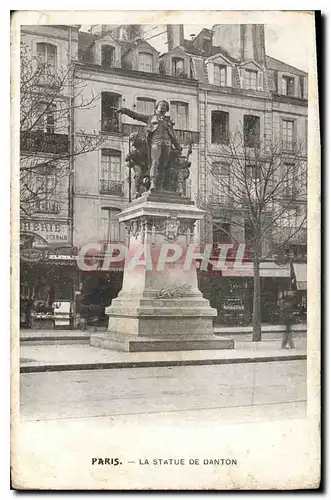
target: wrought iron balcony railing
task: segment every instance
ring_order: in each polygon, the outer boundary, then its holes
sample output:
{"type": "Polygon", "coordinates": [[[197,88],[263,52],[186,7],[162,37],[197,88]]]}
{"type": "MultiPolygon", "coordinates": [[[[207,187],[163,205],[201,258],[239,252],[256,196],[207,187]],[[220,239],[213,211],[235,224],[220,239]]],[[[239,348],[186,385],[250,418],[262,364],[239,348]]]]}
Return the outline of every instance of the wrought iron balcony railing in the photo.
{"type": "Polygon", "coordinates": [[[20,148],[22,152],[31,153],[36,152],[54,154],[65,154],[69,151],[68,147],[69,145],[68,138],[67,134],[48,133],[41,131],[21,131],[20,136],[20,148]]]}
{"type": "Polygon", "coordinates": [[[102,179],[100,181],[100,193],[103,194],[107,194],[119,196],[123,196],[124,194],[123,185],[124,185],[123,181],[106,180],[102,179]]]}

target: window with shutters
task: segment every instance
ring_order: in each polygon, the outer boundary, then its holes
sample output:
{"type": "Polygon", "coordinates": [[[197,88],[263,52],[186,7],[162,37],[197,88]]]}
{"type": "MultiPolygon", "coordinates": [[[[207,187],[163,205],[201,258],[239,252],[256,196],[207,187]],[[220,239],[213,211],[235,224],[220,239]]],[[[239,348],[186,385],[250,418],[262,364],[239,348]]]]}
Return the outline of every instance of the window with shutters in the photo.
{"type": "Polygon", "coordinates": [[[294,146],[294,121],[292,120],[282,120],[282,139],[283,149],[288,150],[293,150],[294,146]]]}
{"type": "Polygon", "coordinates": [[[100,192],[107,194],[123,196],[123,183],[121,179],[121,152],[116,150],[108,149],[102,149],[101,156],[101,165],[100,188],[100,192]]]}
{"type": "Polygon", "coordinates": [[[224,144],[228,144],[229,140],[229,113],[221,111],[212,111],[211,116],[211,130],[212,128],[211,141],[213,143],[224,144]]]}
{"type": "Polygon", "coordinates": [[[173,101],[170,104],[170,114],[172,119],[175,123],[175,128],[183,130],[187,130],[188,128],[188,105],[189,104],[181,102],[173,101]]]}
{"type": "Polygon", "coordinates": [[[244,147],[259,148],[260,146],[260,118],[256,116],[250,115],[244,115],[244,147]]]}
{"type": "Polygon", "coordinates": [[[217,85],[222,86],[226,86],[227,84],[226,77],[226,73],[227,69],[226,66],[222,65],[214,64],[214,84],[217,85]]]}
{"type": "Polygon", "coordinates": [[[155,99],[145,98],[137,98],[137,112],[148,115],[150,115],[154,114],[156,101],[155,99]]]}
{"type": "Polygon", "coordinates": [[[141,71],[148,72],[152,72],[153,70],[153,55],[150,54],[145,52],[139,52],[138,55],[138,69],[141,71]]]}
{"type": "Polygon", "coordinates": [[[113,67],[114,65],[115,52],[115,48],[113,46],[107,45],[102,45],[101,50],[101,65],[104,67],[113,67]]]}
{"type": "Polygon", "coordinates": [[[257,84],[258,72],[253,70],[251,70],[246,69],[243,73],[243,87],[246,89],[257,90],[257,84]]]}
{"type": "Polygon", "coordinates": [[[289,96],[294,96],[294,77],[285,76],[285,74],[282,78],[282,95],[289,96]]]}

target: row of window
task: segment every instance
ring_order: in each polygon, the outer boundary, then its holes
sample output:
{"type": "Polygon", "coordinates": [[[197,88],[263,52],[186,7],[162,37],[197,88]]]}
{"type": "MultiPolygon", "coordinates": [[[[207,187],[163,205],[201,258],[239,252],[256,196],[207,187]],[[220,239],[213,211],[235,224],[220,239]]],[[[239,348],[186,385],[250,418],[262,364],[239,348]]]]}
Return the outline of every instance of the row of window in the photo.
{"type": "MultiPolygon", "coordinates": [[[[108,92],[102,92],[101,99],[101,130],[105,132],[120,132],[120,125],[117,113],[116,112],[121,105],[121,95],[108,92]]],[[[170,101],[170,115],[175,123],[175,128],[182,130],[187,130],[189,127],[189,120],[188,105],[189,104],[177,101],[170,101]]],[[[143,114],[152,115],[155,111],[156,100],[149,98],[137,98],[136,111],[143,114]]]]}
{"type": "MultiPolygon", "coordinates": [[[[229,113],[222,111],[213,111],[211,114],[211,142],[214,144],[223,144],[227,145],[229,142],[230,131],[229,133],[229,113]]],[[[260,117],[252,115],[244,115],[243,127],[244,139],[244,143],[245,147],[259,148],[260,144],[260,117]]],[[[292,120],[282,119],[282,126],[281,137],[283,148],[286,150],[293,150],[294,146],[294,128],[295,122],[292,120]]]]}
{"type": "MultiPolygon", "coordinates": [[[[57,62],[57,47],[51,44],[41,42],[37,44],[37,58],[41,65],[45,74],[56,68],[57,62]]],[[[242,88],[250,90],[257,90],[264,85],[258,85],[259,72],[251,69],[240,69],[242,84],[242,88]]],[[[213,64],[213,84],[223,87],[228,86],[227,75],[227,71],[232,69],[232,67],[219,64],[213,64]]],[[[113,67],[115,63],[115,47],[105,44],[101,46],[101,65],[104,67],[113,67]]],[[[138,70],[149,73],[153,72],[153,55],[147,52],[138,52],[138,70]]],[[[281,87],[278,92],[286,96],[296,96],[294,76],[283,75],[281,81],[281,87]]],[[[174,76],[188,76],[185,71],[185,62],[183,58],[179,57],[171,57],[171,74],[174,76]]],[[[299,75],[299,96],[304,97],[304,77],[299,75]]]]}

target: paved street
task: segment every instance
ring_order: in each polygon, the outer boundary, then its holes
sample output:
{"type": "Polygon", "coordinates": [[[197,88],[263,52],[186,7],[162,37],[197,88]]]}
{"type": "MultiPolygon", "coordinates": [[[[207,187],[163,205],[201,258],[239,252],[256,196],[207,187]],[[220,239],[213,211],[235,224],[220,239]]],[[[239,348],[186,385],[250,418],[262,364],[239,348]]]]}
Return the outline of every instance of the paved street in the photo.
{"type": "Polygon", "coordinates": [[[53,372],[21,374],[21,418],[24,422],[39,420],[96,418],[109,417],[116,418],[121,416],[121,421],[131,415],[148,415],[159,414],[163,419],[171,421],[175,419],[200,418],[199,413],[209,418],[222,412],[229,419],[246,419],[248,415],[254,416],[252,410],[258,408],[259,418],[268,419],[274,412],[282,418],[291,418],[291,410],[295,413],[304,411],[306,396],[306,361],[291,361],[201,366],[157,367],[147,368],[53,372]]]}

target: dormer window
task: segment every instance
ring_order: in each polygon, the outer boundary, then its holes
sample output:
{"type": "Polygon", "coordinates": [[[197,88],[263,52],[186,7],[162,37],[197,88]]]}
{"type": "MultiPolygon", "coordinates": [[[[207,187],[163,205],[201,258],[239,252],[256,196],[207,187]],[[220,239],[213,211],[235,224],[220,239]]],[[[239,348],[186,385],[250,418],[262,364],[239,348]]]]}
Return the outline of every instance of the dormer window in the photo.
{"type": "Polygon", "coordinates": [[[214,84],[217,85],[222,86],[226,86],[226,66],[222,65],[214,64],[214,84]]]}
{"type": "Polygon", "coordinates": [[[113,67],[114,65],[115,53],[115,49],[113,46],[107,45],[102,45],[101,50],[101,65],[104,67],[113,67]]]}
{"type": "Polygon", "coordinates": [[[258,72],[253,70],[247,69],[244,70],[243,79],[243,85],[245,89],[256,90],[257,90],[257,78],[258,72]]]}
{"type": "Polygon", "coordinates": [[[289,96],[294,96],[294,79],[293,77],[285,76],[285,74],[282,78],[282,95],[289,96]]]}
{"type": "Polygon", "coordinates": [[[139,71],[142,71],[151,73],[153,69],[153,55],[149,53],[143,52],[139,52],[138,57],[138,67],[139,71]]]}
{"type": "Polygon", "coordinates": [[[173,57],[172,60],[172,75],[175,76],[183,76],[184,74],[184,59],[176,57],[173,57]]]}

